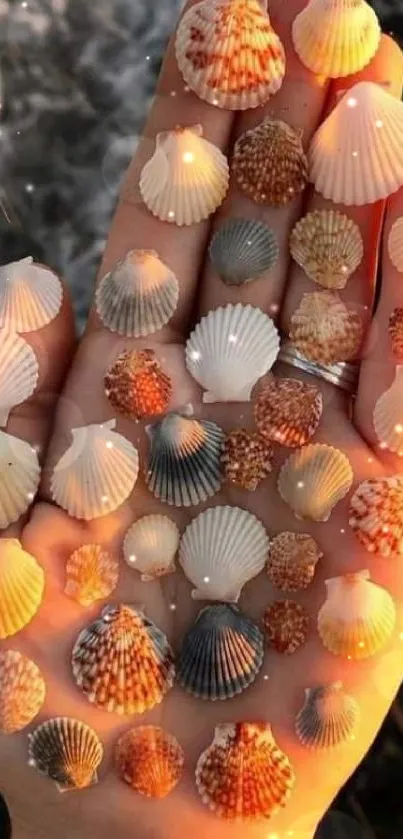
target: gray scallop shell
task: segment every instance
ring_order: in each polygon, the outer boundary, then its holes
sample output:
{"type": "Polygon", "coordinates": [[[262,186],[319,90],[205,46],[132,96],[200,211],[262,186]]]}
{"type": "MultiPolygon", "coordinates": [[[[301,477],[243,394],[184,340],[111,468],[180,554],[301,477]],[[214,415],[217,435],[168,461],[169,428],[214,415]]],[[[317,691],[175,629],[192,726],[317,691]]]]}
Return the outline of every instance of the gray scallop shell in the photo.
{"type": "Polygon", "coordinates": [[[225,222],[215,234],[212,239],[209,248],[210,258],[216,271],[224,282],[228,285],[241,285],[258,278],[272,269],[278,259],[279,249],[276,237],[273,231],[262,222],[250,219],[234,218],[225,222]]]}
{"type": "Polygon", "coordinates": [[[94,730],[80,721],[69,717],[58,717],[47,720],[36,728],[33,733],[28,735],[28,761],[30,765],[36,768],[39,773],[47,776],[54,780],[60,791],[71,789],[81,789],[97,782],[97,769],[103,757],[103,745],[94,730]]]}
{"type": "Polygon", "coordinates": [[[229,699],[242,692],[253,683],[263,663],[264,653],[264,638],[259,628],[233,604],[215,604],[204,609],[200,612],[195,623],[185,636],[179,656],[178,669],[178,682],[187,692],[198,698],[215,701],[229,699]]]}
{"type": "Polygon", "coordinates": [[[336,682],[329,685],[306,689],[305,694],[305,703],[297,715],[295,725],[296,733],[300,741],[308,748],[316,750],[333,748],[352,738],[360,716],[359,706],[355,699],[344,691],[342,682],[336,682]]]}

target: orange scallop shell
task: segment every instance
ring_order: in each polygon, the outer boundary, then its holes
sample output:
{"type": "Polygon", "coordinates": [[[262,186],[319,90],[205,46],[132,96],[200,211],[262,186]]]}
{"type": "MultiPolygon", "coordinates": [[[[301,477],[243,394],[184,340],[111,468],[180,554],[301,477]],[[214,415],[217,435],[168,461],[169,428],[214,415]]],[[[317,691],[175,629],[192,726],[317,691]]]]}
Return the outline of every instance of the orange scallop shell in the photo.
{"type": "Polygon", "coordinates": [[[152,798],[164,798],[172,791],[179,781],[183,773],[184,753],[182,748],[174,736],[160,728],[152,725],[148,725],[131,729],[123,734],[117,742],[115,754],[116,767],[119,776],[137,792],[142,795],[152,798]]]}
{"type": "Polygon", "coordinates": [[[20,730],[30,724],[41,708],[44,702],[46,689],[44,679],[37,665],[19,652],[14,650],[0,651],[0,733],[12,733],[20,730]]]}
{"type": "Polygon", "coordinates": [[[170,378],[163,371],[154,351],[150,349],[140,350],[126,350],[119,354],[107,372],[104,379],[105,393],[112,406],[122,414],[130,419],[139,420],[148,416],[157,416],[163,414],[167,410],[172,392],[172,384],[170,378]]]}
{"type": "Polygon", "coordinates": [[[314,435],[321,419],[323,406],[321,393],[316,386],[295,379],[283,378],[274,378],[261,389],[254,405],[254,418],[259,431],[264,438],[288,447],[299,447],[308,442],[314,435]]]}

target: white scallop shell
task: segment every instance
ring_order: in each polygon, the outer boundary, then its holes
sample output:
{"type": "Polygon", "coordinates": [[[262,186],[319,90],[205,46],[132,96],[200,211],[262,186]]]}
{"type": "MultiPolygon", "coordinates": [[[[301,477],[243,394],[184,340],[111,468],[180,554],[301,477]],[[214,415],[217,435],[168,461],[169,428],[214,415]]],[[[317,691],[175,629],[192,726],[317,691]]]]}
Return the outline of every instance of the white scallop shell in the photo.
{"type": "Polygon", "coordinates": [[[141,573],[141,582],[148,582],[175,571],[175,558],[179,545],[179,531],[174,521],[165,515],[152,514],[139,519],[130,527],[126,534],[123,545],[123,551],[125,560],[128,565],[141,573]]]}
{"type": "Polygon", "coordinates": [[[59,460],[54,469],[51,480],[51,491],[52,499],[72,516],[88,520],[100,517],[117,509],[129,496],[137,480],[139,464],[137,450],[126,438],[114,431],[117,420],[113,419],[107,422],[72,429],[73,442],[59,460]]]}
{"type": "Polygon", "coordinates": [[[61,284],[57,276],[47,268],[33,263],[32,257],[28,257],[0,267],[0,327],[5,327],[11,331],[24,332],[36,331],[51,322],[57,315],[61,307],[63,293],[61,284]]]}
{"type": "Polygon", "coordinates": [[[263,569],[267,560],[269,545],[269,540],[265,529],[259,520],[249,512],[237,507],[219,506],[207,510],[196,517],[187,527],[180,542],[179,560],[186,576],[196,587],[192,592],[192,598],[199,599],[237,602],[243,586],[263,569]]]}
{"type": "Polygon", "coordinates": [[[14,522],[18,520],[21,515],[26,512],[33,500],[37,491],[40,477],[40,467],[36,450],[26,441],[0,430],[0,529],[4,529],[14,522]]]}
{"type": "Polygon", "coordinates": [[[349,492],[353,479],[353,472],[349,461],[345,454],[339,450],[325,444],[310,444],[294,452],[285,462],[280,471],[278,482],[278,489],[282,498],[293,510],[296,518],[317,521],[327,521],[334,506],[349,492]]]}
{"type": "Polygon", "coordinates": [[[373,203],[392,194],[403,185],[403,157],[401,150],[403,143],[403,105],[401,101],[385,91],[381,85],[370,82],[360,82],[345,94],[315,134],[310,149],[310,165],[311,179],[319,193],[336,203],[359,206],[373,203]]]}
{"type": "Polygon", "coordinates": [[[230,304],[212,311],[199,322],[187,341],[185,350],[187,367],[192,376],[206,391],[203,395],[203,402],[210,403],[215,402],[250,401],[251,392],[258,379],[270,370],[276,360],[279,350],[279,334],[272,320],[259,309],[248,305],[239,304],[230,304]]]}
{"type": "Polygon", "coordinates": [[[229,170],[228,161],[219,148],[202,138],[203,130],[201,124],[185,128],[178,128],[172,131],[161,132],[156,139],[156,149],[153,155],[143,168],[140,179],[140,189],[143,200],[149,210],[161,220],[173,223],[179,226],[195,224],[207,218],[222,204],[228,189],[229,181],[229,170]]]}
{"type": "Polygon", "coordinates": [[[23,402],[30,397],[36,388],[38,377],[38,363],[34,351],[26,341],[16,333],[0,328],[0,426],[6,426],[10,412],[13,408],[23,402]]]}
{"type": "Polygon", "coordinates": [[[395,378],[390,388],[379,397],[375,405],[373,417],[375,431],[381,447],[402,456],[403,454],[403,365],[397,365],[395,373],[395,378]]]}
{"type": "Polygon", "coordinates": [[[403,216],[400,216],[394,223],[391,228],[388,238],[388,251],[392,264],[399,273],[403,273],[403,216]]]}

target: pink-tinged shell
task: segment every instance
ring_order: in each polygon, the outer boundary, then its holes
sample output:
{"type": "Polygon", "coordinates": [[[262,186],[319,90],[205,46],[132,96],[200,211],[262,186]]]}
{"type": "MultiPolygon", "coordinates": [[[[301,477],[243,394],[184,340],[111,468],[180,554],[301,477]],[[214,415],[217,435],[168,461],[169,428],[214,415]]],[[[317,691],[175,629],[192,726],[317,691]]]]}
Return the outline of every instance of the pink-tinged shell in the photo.
{"type": "Polygon", "coordinates": [[[272,447],[260,434],[243,429],[237,429],[230,432],[226,438],[221,462],[223,466],[225,476],[228,482],[242,489],[252,491],[256,490],[258,486],[270,473],[272,469],[273,451],[272,447]]]}
{"type": "Polygon", "coordinates": [[[349,524],[363,546],[371,553],[387,557],[396,554],[403,554],[403,478],[399,474],[391,477],[384,477],[369,479],[359,485],[351,498],[349,512],[349,524]]]}
{"type": "Polygon", "coordinates": [[[260,434],[266,439],[288,447],[298,447],[303,445],[311,439],[316,431],[322,415],[323,403],[321,393],[315,385],[289,378],[281,379],[273,377],[270,381],[261,388],[254,405],[254,418],[260,434]]]}
{"type": "Polygon", "coordinates": [[[80,547],[71,555],[66,565],[66,578],[65,593],[84,607],[90,606],[95,602],[106,598],[115,590],[118,580],[118,562],[105,550],[98,544],[87,544],[80,547]]]}
{"type": "Polygon", "coordinates": [[[274,602],[268,606],[264,613],[263,620],[266,641],[268,645],[281,654],[290,655],[294,654],[306,642],[309,628],[309,616],[305,608],[302,604],[289,600],[280,600],[274,602]]]}
{"type": "Polygon", "coordinates": [[[399,273],[403,273],[403,217],[401,216],[396,220],[391,228],[388,238],[388,253],[392,263],[395,268],[399,273]]]}
{"type": "Polygon", "coordinates": [[[395,377],[393,382],[389,388],[379,396],[374,407],[373,418],[374,427],[380,447],[397,454],[399,456],[403,456],[403,365],[397,365],[395,369],[395,377]]]}
{"type": "Polygon", "coordinates": [[[280,590],[294,592],[306,588],[313,580],[317,563],[323,555],[313,537],[308,534],[286,531],[279,534],[271,540],[270,544],[268,561],[266,569],[270,582],[280,590]]]}
{"type": "Polygon", "coordinates": [[[172,392],[171,378],[164,373],[154,351],[150,349],[140,350],[126,350],[119,354],[107,372],[104,378],[105,393],[112,406],[127,418],[136,420],[140,420],[146,417],[157,416],[165,413],[168,407],[172,392]]]}
{"type": "Polygon", "coordinates": [[[56,785],[61,792],[74,789],[82,789],[98,782],[97,770],[103,756],[103,745],[94,730],[80,721],[69,717],[58,717],[47,720],[36,728],[33,733],[28,735],[29,745],[29,765],[37,769],[39,773],[47,776],[55,781],[56,785]]]}
{"type": "Polygon", "coordinates": [[[36,664],[16,650],[0,651],[0,732],[9,734],[20,730],[31,723],[34,718],[39,712],[44,702],[46,689],[43,677],[36,664]]]}
{"type": "Polygon", "coordinates": [[[151,798],[165,798],[179,782],[183,773],[184,759],[184,751],[174,736],[160,728],[152,725],[148,725],[131,729],[123,734],[117,742],[115,752],[115,762],[118,775],[139,794],[151,798]]]}
{"type": "Polygon", "coordinates": [[[392,347],[392,351],[395,356],[400,359],[403,359],[403,307],[396,307],[391,313],[389,320],[388,329],[392,347]]]}
{"type": "Polygon", "coordinates": [[[303,354],[308,360],[324,364],[331,364],[341,362],[350,361],[357,358],[363,341],[364,333],[364,325],[361,316],[355,311],[349,310],[337,292],[327,290],[304,294],[299,306],[292,316],[289,334],[290,340],[297,350],[303,354]]]}

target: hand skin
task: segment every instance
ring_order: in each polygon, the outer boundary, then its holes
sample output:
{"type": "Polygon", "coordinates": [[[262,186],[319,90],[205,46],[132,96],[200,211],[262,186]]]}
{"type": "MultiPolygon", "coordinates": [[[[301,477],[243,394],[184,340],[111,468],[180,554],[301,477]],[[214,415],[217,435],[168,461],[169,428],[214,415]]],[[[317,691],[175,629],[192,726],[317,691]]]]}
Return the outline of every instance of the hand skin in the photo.
{"type": "MultiPolygon", "coordinates": [[[[245,199],[234,186],[212,225],[216,227],[224,217],[244,215],[265,220],[278,234],[281,256],[270,283],[261,280],[234,291],[222,284],[204,258],[211,222],[183,229],[161,223],[147,212],[138,195],[138,174],[151,153],[156,132],[180,124],[202,123],[205,136],[229,153],[230,141],[269,114],[302,128],[306,147],[323,114],[335,105],[338,95],[361,78],[385,84],[399,97],[403,78],[403,59],[395,43],[385,36],[374,62],[358,76],[330,84],[303,69],[291,47],[290,25],[304,2],[272,0],[270,13],[287,51],[287,75],[283,87],[265,108],[239,115],[217,110],[185,91],[170,45],[144,138],[127,175],[100,273],[100,277],[131,248],[156,248],[181,281],[180,305],[172,323],[151,340],[124,340],[106,331],[93,311],[59,401],[41,497],[22,533],[23,544],[44,566],[47,577],[44,605],[28,627],[1,647],[19,649],[37,661],[47,680],[47,699],[38,721],[56,715],[72,715],[95,727],[106,746],[99,784],[83,792],[60,795],[52,783],[27,766],[27,732],[0,739],[0,785],[11,811],[14,839],[134,839],[176,839],[177,835],[209,836],[213,839],[286,839],[312,839],[316,826],[339,789],[368,750],[398,687],[403,667],[402,620],[403,584],[402,561],[373,558],[361,548],[348,526],[348,498],[338,505],[327,524],[299,524],[277,494],[276,475],[288,452],[277,448],[273,473],[253,494],[227,487],[214,498],[213,504],[227,503],[248,508],[262,520],[270,533],[296,528],[314,534],[324,553],[313,584],[296,598],[307,606],[312,618],[308,644],[291,659],[268,651],[261,676],[243,695],[229,702],[206,704],[175,688],[162,704],[144,717],[126,720],[94,709],[75,687],[70,670],[70,653],[78,632],[99,613],[102,603],[85,610],[63,594],[66,557],[82,543],[98,542],[121,557],[121,540],[131,521],[147,513],[167,510],[147,492],[141,474],[130,500],[114,514],[87,524],[72,520],[48,501],[47,483],[54,462],[70,443],[70,428],[114,417],[103,391],[104,370],[123,347],[153,347],[174,382],[173,409],[192,401],[196,414],[214,419],[225,429],[252,425],[250,404],[201,406],[201,393],[185,371],[183,345],[191,324],[210,309],[231,301],[249,302],[276,316],[284,332],[302,293],[314,287],[295,265],[288,267],[288,235],[301,212],[330,205],[314,193],[281,209],[261,208],[245,199]],[[199,755],[210,742],[217,722],[257,719],[270,721],[278,744],[289,756],[296,770],[296,785],[286,809],[266,823],[250,826],[220,822],[199,802],[194,785],[194,766],[199,755]],[[315,631],[316,614],[324,599],[324,579],[368,567],[374,580],[390,590],[397,602],[397,628],[389,647],[376,658],[356,663],[337,659],[325,651],[315,631]],[[159,724],[176,735],[186,751],[186,774],[177,789],[164,801],[150,801],[135,794],[115,776],[112,750],[119,734],[140,721],[159,724]],[[306,687],[340,678],[361,705],[362,719],[356,739],[333,754],[308,752],[297,741],[292,728],[306,687]]],[[[393,379],[393,365],[388,346],[387,326],[390,310],[403,303],[403,288],[384,247],[382,257],[382,290],[364,357],[358,395],[353,408],[343,394],[315,379],[324,396],[325,413],[316,440],[333,444],[346,452],[354,469],[354,486],[367,477],[395,473],[400,462],[375,448],[371,420],[374,401],[393,379]]],[[[110,601],[138,603],[167,633],[175,649],[201,606],[190,599],[190,587],[181,572],[144,585],[122,561],[119,586],[110,601]]],[[[56,322],[33,339],[41,345],[41,362],[48,365],[48,378],[43,380],[40,398],[12,416],[9,430],[45,445],[49,410],[43,407],[44,395],[59,388],[72,340],[71,319],[67,304],[56,322]]],[[[373,305],[379,242],[383,220],[386,232],[403,210],[402,191],[388,203],[348,210],[361,227],[367,252],[362,265],[348,285],[347,299],[354,299],[369,316],[373,305]]],[[[265,606],[277,595],[263,574],[245,587],[240,603],[245,612],[259,622],[265,606]]],[[[147,445],[143,426],[118,418],[118,430],[138,446],[143,460],[147,445]]],[[[204,507],[192,511],[168,509],[181,528],[204,507]]],[[[298,377],[297,370],[278,366],[275,374],[298,377]]]]}

